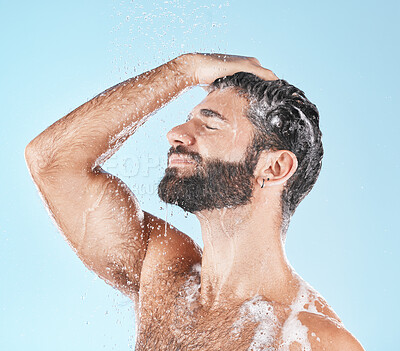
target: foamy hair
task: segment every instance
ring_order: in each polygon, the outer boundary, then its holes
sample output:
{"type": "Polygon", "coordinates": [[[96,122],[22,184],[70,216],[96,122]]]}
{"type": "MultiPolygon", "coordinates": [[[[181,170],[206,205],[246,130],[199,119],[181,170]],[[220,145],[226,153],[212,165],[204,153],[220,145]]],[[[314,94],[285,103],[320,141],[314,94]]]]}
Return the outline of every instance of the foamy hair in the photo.
{"type": "Polygon", "coordinates": [[[323,153],[323,148],[321,139],[322,134],[319,128],[319,114],[317,108],[305,96],[304,92],[284,80],[266,81],[250,73],[240,72],[233,75],[217,79],[209,88],[209,92],[230,87],[235,88],[239,95],[246,97],[249,102],[247,116],[252,123],[255,130],[253,142],[253,148],[257,161],[262,150],[289,150],[297,156],[298,166],[296,171],[288,181],[282,193],[281,201],[282,213],[282,237],[284,241],[290,219],[301,200],[310,192],[316,181],[320,172],[323,153]]]}

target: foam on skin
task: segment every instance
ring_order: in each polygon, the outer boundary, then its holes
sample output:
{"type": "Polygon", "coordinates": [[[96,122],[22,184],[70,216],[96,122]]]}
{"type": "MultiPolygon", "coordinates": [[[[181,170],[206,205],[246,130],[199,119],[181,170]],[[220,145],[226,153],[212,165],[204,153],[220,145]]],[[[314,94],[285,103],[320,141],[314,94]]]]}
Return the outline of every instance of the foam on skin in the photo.
{"type": "MultiPolygon", "coordinates": [[[[242,305],[240,309],[240,317],[233,325],[233,334],[238,338],[245,322],[254,322],[258,324],[255,330],[251,344],[247,351],[259,351],[263,350],[276,351],[289,351],[291,345],[296,344],[300,346],[302,351],[312,351],[311,346],[308,336],[308,328],[302,324],[298,317],[300,312],[307,312],[325,316],[317,310],[315,302],[318,295],[314,289],[304,281],[300,280],[300,284],[297,296],[289,307],[290,311],[288,316],[282,325],[275,314],[273,305],[267,301],[263,301],[262,296],[256,296],[242,305]],[[281,344],[276,349],[275,343],[280,335],[281,344]]],[[[311,334],[320,342],[320,338],[314,333],[311,334]]]]}
{"type": "Polygon", "coordinates": [[[241,306],[240,313],[240,319],[233,324],[233,335],[239,336],[242,326],[246,322],[252,322],[259,323],[255,331],[249,350],[256,351],[261,351],[267,349],[269,350],[273,344],[277,334],[278,320],[274,312],[273,305],[266,301],[263,301],[261,296],[255,296],[254,298],[246,302],[241,306]]]}

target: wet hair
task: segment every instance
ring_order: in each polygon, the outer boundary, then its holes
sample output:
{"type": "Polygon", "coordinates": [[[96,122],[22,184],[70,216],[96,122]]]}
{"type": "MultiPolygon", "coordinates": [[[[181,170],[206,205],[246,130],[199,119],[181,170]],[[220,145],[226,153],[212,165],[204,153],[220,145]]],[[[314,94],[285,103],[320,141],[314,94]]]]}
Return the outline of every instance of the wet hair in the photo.
{"type": "Polygon", "coordinates": [[[315,183],[320,172],[323,153],[323,148],[321,139],[322,135],[319,126],[319,115],[317,107],[306,98],[304,92],[284,80],[265,81],[250,73],[240,72],[233,75],[220,78],[214,81],[210,86],[209,92],[219,89],[233,87],[239,95],[246,97],[249,102],[247,116],[254,127],[254,136],[252,145],[255,155],[254,159],[257,163],[262,150],[274,151],[279,150],[289,150],[296,155],[298,162],[298,169],[287,182],[281,194],[282,222],[281,232],[284,241],[291,217],[302,200],[311,190],[315,183]]]}

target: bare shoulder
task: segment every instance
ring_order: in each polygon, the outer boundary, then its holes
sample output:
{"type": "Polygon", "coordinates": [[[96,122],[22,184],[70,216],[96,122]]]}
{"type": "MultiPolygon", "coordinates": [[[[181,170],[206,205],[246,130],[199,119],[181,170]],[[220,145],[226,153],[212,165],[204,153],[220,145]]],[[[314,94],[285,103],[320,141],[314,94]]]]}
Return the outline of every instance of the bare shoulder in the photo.
{"type": "Polygon", "coordinates": [[[308,339],[310,342],[312,350],[341,351],[345,350],[348,351],[364,351],[363,347],[351,333],[344,328],[343,324],[336,319],[320,314],[312,313],[303,311],[299,313],[298,318],[303,325],[307,327],[308,331],[308,339]]]}
{"type": "Polygon", "coordinates": [[[143,280],[153,279],[154,275],[160,273],[166,269],[170,269],[174,271],[184,271],[188,270],[196,264],[201,263],[202,255],[202,249],[197,245],[193,239],[164,220],[144,211],[144,221],[149,234],[148,246],[142,269],[142,274],[143,280]]]}

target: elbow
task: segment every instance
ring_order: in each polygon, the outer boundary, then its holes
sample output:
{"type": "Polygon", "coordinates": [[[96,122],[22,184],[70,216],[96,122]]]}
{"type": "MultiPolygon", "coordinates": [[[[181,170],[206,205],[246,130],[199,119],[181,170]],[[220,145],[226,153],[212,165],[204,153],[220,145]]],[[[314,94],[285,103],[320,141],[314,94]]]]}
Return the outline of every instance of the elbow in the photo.
{"type": "Polygon", "coordinates": [[[35,149],[33,145],[33,139],[25,148],[24,155],[26,163],[28,164],[28,161],[34,158],[35,158],[35,149]]]}
{"type": "Polygon", "coordinates": [[[34,179],[39,175],[39,170],[43,168],[43,158],[40,153],[39,150],[35,144],[35,140],[32,140],[25,148],[24,155],[25,161],[29,171],[34,179]]]}
{"type": "Polygon", "coordinates": [[[31,144],[33,144],[32,141],[25,147],[24,155],[25,161],[27,166],[29,170],[33,177],[33,175],[35,167],[35,163],[37,159],[37,153],[34,146],[31,144]]]}

